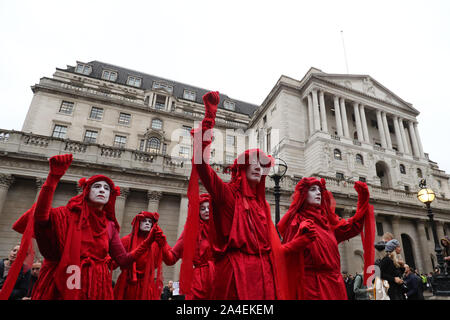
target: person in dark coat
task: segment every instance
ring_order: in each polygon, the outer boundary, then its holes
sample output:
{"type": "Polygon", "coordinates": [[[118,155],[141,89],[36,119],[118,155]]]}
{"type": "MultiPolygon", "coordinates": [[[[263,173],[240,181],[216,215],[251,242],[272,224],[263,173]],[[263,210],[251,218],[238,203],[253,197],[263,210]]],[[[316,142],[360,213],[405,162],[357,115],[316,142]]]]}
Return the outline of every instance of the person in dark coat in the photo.
{"type": "Polygon", "coordinates": [[[27,293],[26,296],[21,299],[23,300],[31,300],[31,296],[34,285],[38,279],[40,270],[42,265],[41,262],[37,261],[38,262],[34,262],[31,268],[30,281],[28,285],[27,293]]]}
{"type": "Polygon", "coordinates": [[[397,254],[401,253],[401,247],[399,241],[396,239],[392,239],[386,243],[385,250],[386,254],[380,262],[381,279],[388,281],[389,285],[388,295],[391,300],[404,300],[404,296],[402,292],[402,287],[403,283],[402,276],[403,272],[397,259],[397,254]]]}
{"type": "Polygon", "coordinates": [[[405,270],[404,281],[406,285],[407,289],[407,294],[406,292],[407,300],[424,300],[423,292],[422,287],[422,279],[415,274],[415,273],[411,271],[410,267],[406,264],[405,265],[405,270]]]}
{"type": "MultiPolygon", "coordinates": [[[[25,272],[23,266],[22,266],[14,287],[10,295],[9,300],[20,300],[26,296],[29,282],[30,280],[30,270],[25,272]]],[[[20,248],[20,245],[16,245],[9,253],[9,257],[0,261],[0,290],[5,282],[8,275],[10,269],[16,258],[18,252],[20,248]]]]}
{"type": "Polygon", "coordinates": [[[173,297],[173,292],[174,288],[173,285],[173,281],[169,281],[167,286],[164,287],[161,296],[161,300],[171,300],[173,297]]]}

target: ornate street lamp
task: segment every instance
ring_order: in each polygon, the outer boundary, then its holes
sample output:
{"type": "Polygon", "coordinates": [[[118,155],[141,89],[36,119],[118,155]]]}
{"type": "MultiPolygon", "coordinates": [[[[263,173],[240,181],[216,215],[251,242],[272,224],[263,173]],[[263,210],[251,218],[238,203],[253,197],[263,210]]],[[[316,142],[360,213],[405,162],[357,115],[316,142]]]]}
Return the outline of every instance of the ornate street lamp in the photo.
{"type": "Polygon", "coordinates": [[[433,295],[438,296],[450,296],[450,277],[445,269],[443,256],[442,255],[442,249],[439,242],[436,229],[436,225],[434,220],[434,216],[431,209],[431,204],[435,199],[435,195],[434,191],[426,186],[426,180],[421,178],[419,185],[420,189],[417,196],[419,200],[426,205],[431,226],[435,245],[435,250],[438,264],[440,272],[439,274],[434,274],[432,278],[432,285],[433,295]]]}
{"type": "Polygon", "coordinates": [[[279,185],[280,181],[285,174],[288,168],[288,167],[285,161],[279,158],[275,158],[275,162],[274,166],[270,169],[269,177],[272,178],[275,184],[274,188],[275,204],[275,226],[277,225],[280,220],[280,195],[281,195],[280,191],[280,187],[279,185]]]}

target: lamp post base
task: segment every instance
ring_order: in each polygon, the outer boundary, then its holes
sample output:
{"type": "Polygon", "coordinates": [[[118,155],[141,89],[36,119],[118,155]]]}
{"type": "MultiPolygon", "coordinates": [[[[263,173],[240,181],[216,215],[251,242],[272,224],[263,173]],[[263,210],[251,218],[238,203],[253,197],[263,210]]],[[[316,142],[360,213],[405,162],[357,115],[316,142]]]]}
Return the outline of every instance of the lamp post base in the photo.
{"type": "Polygon", "coordinates": [[[443,275],[439,274],[437,275],[433,275],[431,284],[432,286],[433,295],[436,296],[446,296],[450,297],[450,275],[443,275]]]}

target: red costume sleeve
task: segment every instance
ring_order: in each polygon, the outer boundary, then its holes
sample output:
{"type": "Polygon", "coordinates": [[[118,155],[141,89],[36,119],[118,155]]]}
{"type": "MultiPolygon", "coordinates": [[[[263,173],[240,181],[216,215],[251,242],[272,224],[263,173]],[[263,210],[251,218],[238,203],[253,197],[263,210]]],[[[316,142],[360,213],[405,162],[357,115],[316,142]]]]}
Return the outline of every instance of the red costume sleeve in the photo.
{"type": "Polygon", "coordinates": [[[173,248],[171,248],[167,241],[162,249],[163,255],[163,260],[166,265],[171,266],[175,264],[181,257],[182,259],[183,252],[184,236],[184,232],[183,232],[173,248]]]}

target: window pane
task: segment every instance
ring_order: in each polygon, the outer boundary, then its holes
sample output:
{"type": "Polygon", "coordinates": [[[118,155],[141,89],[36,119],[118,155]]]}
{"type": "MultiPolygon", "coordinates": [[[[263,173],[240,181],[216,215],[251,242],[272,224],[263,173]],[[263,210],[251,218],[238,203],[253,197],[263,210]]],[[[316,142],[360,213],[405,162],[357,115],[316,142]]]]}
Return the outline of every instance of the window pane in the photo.
{"type": "Polygon", "coordinates": [[[155,119],[153,120],[152,121],[152,128],[154,129],[158,129],[156,130],[162,129],[162,121],[159,119],[155,119]]]}
{"type": "Polygon", "coordinates": [[[103,111],[103,109],[102,108],[92,107],[90,117],[91,119],[100,120],[102,119],[103,111]]]}
{"type": "Polygon", "coordinates": [[[67,127],[68,126],[55,125],[52,136],[58,138],[64,138],[66,137],[67,127]]]}
{"type": "Polygon", "coordinates": [[[68,114],[72,114],[73,110],[74,103],[73,102],[63,101],[60,107],[59,113],[60,112],[61,113],[68,114]]]}
{"type": "Polygon", "coordinates": [[[158,153],[160,148],[160,140],[157,138],[153,137],[149,139],[147,145],[147,152],[149,152],[158,153]]]}
{"type": "Polygon", "coordinates": [[[234,112],[235,108],[235,103],[230,101],[224,101],[223,106],[224,104],[224,108],[228,110],[233,110],[234,112]]]}
{"type": "Polygon", "coordinates": [[[115,138],[114,142],[114,146],[122,148],[124,148],[126,144],[126,138],[127,137],[123,136],[116,135],[115,138]]]}
{"type": "Polygon", "coordinates": [[[120,113],[119,118],[119,124],[126,124],[124,125],[130,124],[131,116],[130,114],[124,113],[120,113]]]}
{"type": "Polygon", "coordinates": [[[95,143],[98,135],[97,131],[87,130],[86,129],[85,135],[84,142],[89,143],[95,143]]]}

